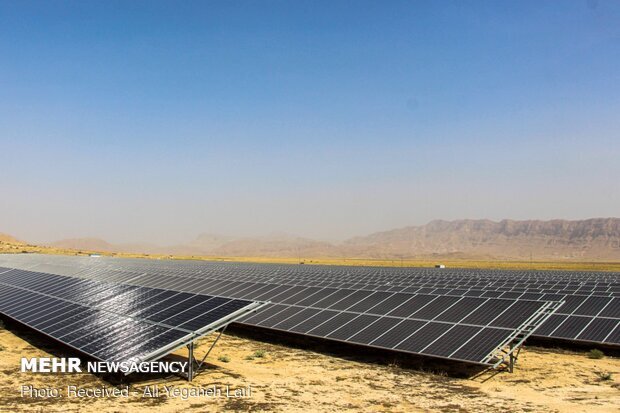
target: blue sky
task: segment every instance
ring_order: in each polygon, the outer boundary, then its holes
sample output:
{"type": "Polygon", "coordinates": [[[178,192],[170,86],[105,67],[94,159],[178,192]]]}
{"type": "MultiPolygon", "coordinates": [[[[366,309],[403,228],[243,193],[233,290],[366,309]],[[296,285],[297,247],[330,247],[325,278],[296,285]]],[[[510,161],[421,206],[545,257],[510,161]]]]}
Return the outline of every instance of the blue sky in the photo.
{"type": "Polygon", "coordinates": [[[620,215],[620,1],[389,1],[115,2],[111,1],[37,2],[0,0],[0,160],[3,172],[0,203],[0,230],[35,242],[69,237],[96,236],[117,242],[144,241],[163,243],[187,240],[202,232],[244,235],[284,232],[331,240],[440,219],[476,218],[567,219],[620,215]]]}

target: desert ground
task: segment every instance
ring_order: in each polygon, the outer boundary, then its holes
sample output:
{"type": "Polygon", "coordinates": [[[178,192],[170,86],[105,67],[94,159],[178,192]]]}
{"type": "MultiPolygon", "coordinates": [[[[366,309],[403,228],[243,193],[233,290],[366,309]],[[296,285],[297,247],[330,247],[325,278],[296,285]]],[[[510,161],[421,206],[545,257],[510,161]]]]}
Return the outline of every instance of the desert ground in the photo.
{"type": "MultiPolygon", "coordinates": [[[[235,330],[222,336],[207,360],[206,366],[191,384],[176,375],[131,375],[124,378],[99,376],[86,373],[49,374],[20,372],[20,357],[55,357],[70,356],[69,351],[30,331],[11,322],[4,322],[0,331],[0,411],[67,412],[118,412],[123,411],[202,412],[233,411],[298,412],[351,412],[355,411],[386,412],[608,412],[620,410],[620,360],[609,356],[599,359],[589,359],[585,350],[581,352],[528,346],[523,350],[514,373],[491,371],[464,371],[438,369],[442,362],[420,367],[402,366],[401,360],[358,356],[345,356],[346,352],[315,351],[301,346],[289,345],[253,337],[251,333],[235,330]],[[128,387],[129,397],[80,399],[76,397],[46,398],[21,397],[21,385],[31,385],[36,388],[59,388],[61,395],[66,395],[66,385],[75,385],[81,388],[128,387]],[[251,395],[245,397],[205,396],[183,398],[166,395],[164,386],[182,389],[216,388],[222,390],[251,389],[251,395]],[[154,386],[160,389],[159,397],[143,397],[145,389],[154,386]]],[[[200,341],[195,356],[201,359],[215,336],[209,336],[200,341]]],[[[180,359],[188,354],[181,350],[169,357],[180,359]]]]}
{"type": "Polygon", "coordinates": [[[285,258],[257,256],[216,256],[172,255],[129,253],[124,252],[118,253],[94,250],[79,250],[33,245],[3,238],[0,233],[0,253],[9,254],[34,253],[60,255],[75,255],[82,256],[93,254],[130,258],[188,260],[222,261],[295,264],[316,265],[376,266],[383,267],[433,267],[439,262],[450,268],[538,270],[596,271],[620,271],[620,262],[570,260],[552,261],[536,260],[532,261],[514,260],[482,259],[462,258],[456,259],[452,257],[439,255],[431,258],[387,259],[315,257],[309,258],[285,258]]]}

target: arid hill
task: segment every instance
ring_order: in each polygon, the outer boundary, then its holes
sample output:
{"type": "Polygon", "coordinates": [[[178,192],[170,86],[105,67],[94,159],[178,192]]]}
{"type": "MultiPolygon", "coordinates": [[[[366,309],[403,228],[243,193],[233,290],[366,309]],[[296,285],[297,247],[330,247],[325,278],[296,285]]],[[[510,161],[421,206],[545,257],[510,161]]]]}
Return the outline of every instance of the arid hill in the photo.
{"type": "Polygon", "coordinates": [[[557,260],[599,260],[620,261],[620,218],[595,218],[580,221],[557,220],[544,221],[532,220],[523,221],[507,220],[500,221],[480,220],[433,221],[425,225],[401,228],[353,238],[337,244],[284,234],[277,234],[261,237],[233,237],[210,234],[202,234],[192,241],[181,245],[161,246],[145,244],[111,244],[103,240],[91,238],[63,240],[52,244],[52,247],[94,251],[134,253],[234,257],[278,257],[305,258],[314,257],[391,259],[412,258],[478,259],[557,260]]]}
{"type": "Polygon", "coordinates": [[[338,256],[338,247],[329,243],[305,238],[282,234],[263,237],[245,238],[236,239],[222,245],[212,250],[212,254],[224,256],[254,256],[258,257],[262,256],[273,257],[321,257],[338,256]]]}
{"type": "Polygon", "coordinates": [[[111,244],[104,240],[96,238],[73,238],[58,241],[50,244],[51,247],[58,248],[63,248],[81,250],[97,251],[114,252],[118,250],[118,246],[111,244]]]}
{"type": "Polygon", "coordinates": [[[111,244],[104,240],[95,238],[84,238],[61,240],[49,245],[55,248],[60,248],[91,251],[156,254],[224,256],[285,257],[314,256],[336,256],[337,247],[329,243],[283,234],[276,234],[260,237],[243,237],[237,238],[211,234],[201,234],[194,240],[186,244],[166,246],[159,246],[147,244],[111,244]]]}
{"type": "Polygon", "coordinates": [[[544,221],[529,220],[525,221],[503,220],[499,222],[484,220],[433,221],[423,226],[416,226],[376,233],[363,237],[357,237],[346,241],[340,246],[350,254],[357,256],[382,257],[402,256],[406,257],[435,255],[481,257],[529,259],[529,257],[551,259],[589,259],[616,260],[620,259],[620,218],[597,218],[577,221],[558,220],[544,221]]]}
{"type": "Polygon", "coordinates": [[[10,235],[2,233],[0,233],[0,242],[5,243],[17,244],[21,244],[22,242],[10,235]]]}

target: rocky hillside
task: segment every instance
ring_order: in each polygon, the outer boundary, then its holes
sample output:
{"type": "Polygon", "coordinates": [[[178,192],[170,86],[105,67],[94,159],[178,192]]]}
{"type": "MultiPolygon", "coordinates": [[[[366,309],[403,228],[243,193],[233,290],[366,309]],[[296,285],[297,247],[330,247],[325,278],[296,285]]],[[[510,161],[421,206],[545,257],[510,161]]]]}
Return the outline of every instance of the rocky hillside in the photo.
{"type": "Polygon", "coordinates": [[[356,237],[345,242],[340,246],[350,254],[377,257],[406,256],[404,257],[439,255],[462,255],[471,257],[520,258],[567,258],[620,259],[620,218],[597,218],[577,221],[557,220],[544,221],[530,220],[525,221],[503,220],[499,222],[484,220],[433,221],[423,226],[409,227],[376,233],[363,237],[356,237]]]}
{"type": "Polygon", "coordinates": [[[213,254],[222,256],[281,257],[322,257],[337,256],[338,252],[338,247],[326,242],[288,235],[281,234],[263,237],[243,238],[232,240],[211,250],[213,254]]]}
{"type": "Polygon", "coordinates": [[[22,242],[10,235],[2,233],[0,233],[0,242],[3,243],[18,244],[22,244],[22,242]]]}
{"type": "Polygon", "coordinates": [[[498,222],[487,220],[434,221],[422,226],[414,226],[374,233],[367,236],[353,238],[338,244],[304,238],[286,234],[277,234],[261,237],[238,238],[211,234],[202,234],[192,241],[180,245],[162,246],[143,244],[111,244],[101,239],[87,238],[66,240],[53,243],[53,247],[93,251],[160,254],[217,256],[329,258],[372,258],[387,259],[439,257],[473,259],[576,259],[620,261],[620,218],[597,218],[576,221],[558,220],[543,221],[533,220],[522,221],[504,220],[498,222]]]}

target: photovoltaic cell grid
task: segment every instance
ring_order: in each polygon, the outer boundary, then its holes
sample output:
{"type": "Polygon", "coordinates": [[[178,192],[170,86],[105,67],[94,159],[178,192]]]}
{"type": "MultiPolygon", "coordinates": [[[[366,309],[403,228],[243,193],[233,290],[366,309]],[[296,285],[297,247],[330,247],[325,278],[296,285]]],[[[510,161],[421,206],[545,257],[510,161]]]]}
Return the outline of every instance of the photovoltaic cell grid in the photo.
{"type": "Polygon", "coordinates": [[[0,312],[55,339],[98,359],[106,361],[147,361],[154,360],[226,322],[248,312],[258,304],[249,301],[238,300],[137,286],[124,285],[45,273],[4,268],[0,268],[0,312]]]}
{"type": "Polygon", "coordinates": [[[311,296],[321,290],[321,294],[340,289],[357,291],[337,306],[340,307],[371,291],[389,294],[445,295],[486,298],[503,298],[540,301],[561,301],[565,302],[547,322],[534,332],[534,336],[616,345],[620,344],[620,273],[600,272],[485,270],[459,269],[358,267],[266,264],[188,261],[166,261],[99,259],[94,264],[91,258],[80,258],[81,265],[76,265],[74,258],[58,257],[42,262],[41,258],[29,256],[14,256],[13,264],[25,266],[38,265],[48,271],[83,277],[104,277],[144,285],[159,286],[166,285],[187,291],[215,293],[232,297],[243,298],[254,292],[261,292],[274,303],[306,305],[294,300],[299,297],[311,296]]]}
{"type": "MultiPolygon", "coordinates": [[[[353,285],[345,288],[334,280],[310,285],[278,284],[278,271],[273,271],[275,266],[260,266],[262,277],[258,276],[256,267],[210,264],[197,266],[193,263],[157,261],[131,260],[53,257],[30,260],[30,264],[39,271],[58,272],[78,277],[113,280],[131,284],[205,294],[221,295],[250,300],[271,301],[275,303],[253,316],[242,319],[245,324],[335,340],[414,353],[481,363],[490,363],[489,355],[509,339],[547,305],[547,301],[518,300],[507,298],[452,296],[358,289],[353,285]],[[217,277],[206,276],[204,269],[211,272],[216,268],[217,277]]],[[[27,267],[25,260],[21,260],[22,267],[27,267]]]]}

